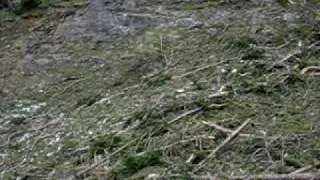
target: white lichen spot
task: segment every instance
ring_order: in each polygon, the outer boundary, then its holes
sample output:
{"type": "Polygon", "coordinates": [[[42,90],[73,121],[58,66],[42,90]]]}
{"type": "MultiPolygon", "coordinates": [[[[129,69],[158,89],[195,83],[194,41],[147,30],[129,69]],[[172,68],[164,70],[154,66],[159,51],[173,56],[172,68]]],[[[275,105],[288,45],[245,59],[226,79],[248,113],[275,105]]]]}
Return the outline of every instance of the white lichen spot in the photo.
{"type": "Polygon", "coordinates": [[[176,92],[179,93],[184,93],[186,91],[183,89],[177,89],[176,92]]]}
{"type": "Polygon", "coordinates": [[[221,71],[221,73],[227,73],[227,70],[224,68],[222,68],[221,71]]]}
{"type": "Polygon", "coordinates": [[[60,135],[58,134],[56,134],[55,142],[59,142],[60,140],[60,135]]]}
{"type": "Polygon", "coordinates": [[[62,146],[60,144],[57,149],[57,153],[58,152],[62,149],[62,146]]]}
{"type": "Polygon", "coordinates": [[[236,69],[234,69],[231,71],[233,74],[238,72],[238,70],[236,69]]]}
{"type": "Polygon", "coordinates": [[[48,152],[46,156],[48,157],[52,157],[54,154],[54,152],[49,152],[49,154],[48,152]]]}
{"type": "Polygon", "coordinates": [[[26,133],[17,141],[20,143],[27,140],[28,139],[32,136],[30,133],[26,133]]]}

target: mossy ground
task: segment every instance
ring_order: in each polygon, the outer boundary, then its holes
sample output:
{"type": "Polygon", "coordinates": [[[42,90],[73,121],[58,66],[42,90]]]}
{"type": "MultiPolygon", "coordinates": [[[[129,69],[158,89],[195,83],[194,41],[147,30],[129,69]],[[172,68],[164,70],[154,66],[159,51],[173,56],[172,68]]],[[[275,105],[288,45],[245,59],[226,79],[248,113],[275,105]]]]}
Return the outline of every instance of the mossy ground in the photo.
{"type": "MultiPolygon", "coordinates": [[[[320,101],[320,85],[319,76],[302,75],[300,71],[307,66],[319,66],[319,54],[318,49],[309,45],[319,41],[319,30],[316,23],[309,23],[292,28],[283,25],[279,27],[277,22],[268,22],[272,30],[268,36],[261,33],[253,34],[244,22],[235,22],[228,27],[217,25],[215,34],[202,29],[191,30],[170,27],[151,29],[120,41],[110,46],[103,46],[93,49],[89,48],[87,44],[67,44],[63,50],[73,52],[72,59],[78,60],[72,64],[63,64],[50,67],[46,73],[32,77],[25,77],[26,82],[17,94],[7,99],[6,103],[1,103],[0,119],[10,112],[15,103],[14,99],[31,99],[48,104],[27,119],[35,121],[19,126],[10,126],[10,132],[28,132],[38,122],[45,126],[47,122],[56,122],[46,128],[36,131],[35,138],[30,140],[31,148],[14,139],[0,148],[9,158],[0,167],[4,177],[8,179],[18,176],[33,178],[50,173],[53,169],[67,176],[77,172],[104,157],[109,157],[106,165],[112,168],[112,178],[117,179],[142,179],[150,174],[158,174],[167,176],[179,174],[186,178],[195,174],[199,175],[208,173],[223,178],[234,174],[241,175],[267,172],[288,173],[312,163],[319,158],[320,148],[319,115],[320,101]],[[203,123],[203,121],[215,123],[231,130],[235,129],[248,119],[252,120],[240,133],[253,135],[249,137],[238,137],[224,147],[215,157],[208,160],[205,167],[197,171],[198,163],[207,158],[211,151],[229,135],[203,123]],[[178,116],[195,108],[202,108],[199,111],[176,121],[171,121],[178,116]],[[33,167],[20,163],[26,155],[33,167]],[[88,64],[92,56],[99,57],[99,63],[88,64]],[[210,98],[210,95],[219,93],[218,97],[210,98]],[[52,76],[59,77],[57,81],[52,81],[52,76]],[[193,71],[206,66],[203,70],[193,71]],[[291,54],[291,58],[283,59],[291,54]],[[44,82],[40,87],[39,82],[44,82]],[[113,153],[122,148],[118,153],[113,153]]],[[[210,8],[215,5],[196,5],[188,4],[181,8],[200,13],[203,7],[210,8]]],[[[93,171],[88,173],[93,177],[102,177],[93,171]]],[[[1,75],[7,72],[3,70],[1,75]]]]}

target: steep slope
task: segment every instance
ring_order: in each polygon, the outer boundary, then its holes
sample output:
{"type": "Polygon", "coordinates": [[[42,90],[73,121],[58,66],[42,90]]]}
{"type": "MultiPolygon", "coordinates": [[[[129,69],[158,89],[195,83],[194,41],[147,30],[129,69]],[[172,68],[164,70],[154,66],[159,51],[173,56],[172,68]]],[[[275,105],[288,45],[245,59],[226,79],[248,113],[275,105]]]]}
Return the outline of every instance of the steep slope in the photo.
{"type": "Polygon", "coordinates": [[[148,176],[176,179],[182,179],[209,174],[220,179],[236,175],[246,175],[260,173],[288,173],[317,161],[319,157],[320,146],[319,117],[320,99],[319,70],[319,2],[315,0],[307,3],[279,3],[273,0],[255,1],[251,0],[215,1],[172,0],[158,1],[130,0],[92,0],[88,3],[76,1],[58,1],[53,4],[45,4],[19,18],[5,12],[1,13],[0,76],[0,104],[1,160],[0,167],[2,179],[13,179],[18,177],[28,179],[106,178],[121,179],[142,179],[148,176]],[[251,119],[234,140],[223,143],[242,123],[251,119]],[[301,72],[312,66],[314,71],[301,72]]]}

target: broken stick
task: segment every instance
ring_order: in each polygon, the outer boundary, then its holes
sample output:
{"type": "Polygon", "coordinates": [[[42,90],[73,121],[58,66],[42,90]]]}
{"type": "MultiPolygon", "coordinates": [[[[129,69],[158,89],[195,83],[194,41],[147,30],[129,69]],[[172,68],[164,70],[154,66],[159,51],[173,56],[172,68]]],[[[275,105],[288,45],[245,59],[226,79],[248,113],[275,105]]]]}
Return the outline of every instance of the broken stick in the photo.
{"type": "Polygon", "coordinates": [[[195,172],[196,172],[203,168],[206,162],[210,159],[214,157],[218,151],[220,151],[223,147],[234,139],[240,132],[251,120],[252,119],[248,119],[244,122],[234,131],[218,146],[213,150],[212,151],[208,156],[207,158],[203,160],[198,164],[198,168],[196,168],[195,172]]]}
{"type": "Polygon", "coordinates": [[[268,174],[256,175],[242,176],[238,176],[232,177],[229,179],[236,180],[320,180],[320,174],[318,173],[303,173],[301,174],[268,174]]]}

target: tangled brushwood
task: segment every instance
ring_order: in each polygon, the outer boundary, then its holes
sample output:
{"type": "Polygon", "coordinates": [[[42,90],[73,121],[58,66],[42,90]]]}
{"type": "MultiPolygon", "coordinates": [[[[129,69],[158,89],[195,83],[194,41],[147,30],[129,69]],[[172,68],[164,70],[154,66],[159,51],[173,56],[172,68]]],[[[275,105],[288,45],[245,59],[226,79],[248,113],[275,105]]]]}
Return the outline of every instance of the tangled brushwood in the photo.
{"type": "Polygon", "coordinates": [[[40,6],[19,16],[0,9],[0,80],[0,143],[0,179],[149,179],[318,179],[320,166],[320,61],[320,15],[319,0],[298,1],[254,0],[209,1],[189,0],[92,0],[88,1],[70,0],[42,1],[40,6]]]}

